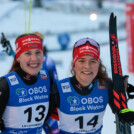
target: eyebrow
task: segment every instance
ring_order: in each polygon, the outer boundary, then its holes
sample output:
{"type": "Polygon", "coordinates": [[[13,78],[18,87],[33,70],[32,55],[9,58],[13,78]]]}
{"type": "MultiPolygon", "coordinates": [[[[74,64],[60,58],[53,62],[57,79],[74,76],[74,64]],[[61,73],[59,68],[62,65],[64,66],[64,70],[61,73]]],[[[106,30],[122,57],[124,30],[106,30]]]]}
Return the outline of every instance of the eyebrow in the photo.
{"type": "MultiPolygon", "coordinates": [[[[91,60],[98,60],[96,58],[92,57],[91,60]]],[[[80,58],[78,59],[86,59],[82,57],[80,58]]]]}

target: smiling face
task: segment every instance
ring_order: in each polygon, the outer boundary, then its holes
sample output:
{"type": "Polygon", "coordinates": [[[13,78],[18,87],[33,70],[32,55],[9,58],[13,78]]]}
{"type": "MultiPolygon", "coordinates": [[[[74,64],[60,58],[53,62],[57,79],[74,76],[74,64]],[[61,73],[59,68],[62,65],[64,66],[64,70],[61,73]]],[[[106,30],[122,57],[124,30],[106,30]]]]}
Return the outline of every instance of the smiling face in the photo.
{"type": "Polygon", "coordinates": [[[75,65],[73,69],[74,69],[76,76],[76,78],[82,86],[88,86],[93,80],[96,76],[98,72],[99,66],[99,62],[100,64],[99,60],[96,59],[90,56],[84,56],[80,58],[75,62],[75,65]]]}
{"type": "Polygon", "coordinates": [[[17,62],[21,63],[20,64],[20,67],[26,72],[31,75],[37,75],[40,70],[42,66],[43,60],[43,51],[39,49],[30,49],[32,50],[25,51],[17,58],[17,62]]]}

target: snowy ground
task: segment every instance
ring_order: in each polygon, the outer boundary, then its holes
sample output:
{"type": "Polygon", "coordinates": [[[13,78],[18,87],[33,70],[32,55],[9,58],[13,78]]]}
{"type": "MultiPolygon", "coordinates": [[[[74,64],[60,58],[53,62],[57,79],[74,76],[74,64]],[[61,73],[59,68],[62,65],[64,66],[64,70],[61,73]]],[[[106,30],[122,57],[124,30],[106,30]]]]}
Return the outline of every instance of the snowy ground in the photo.
{"type": "MultiPolygon", "coordinates": [[[[71,48],[75,42],[79,39],[83,37],[89,37],[94,39],[100,43],[101,47],[101,58],[103,63],[106,67],[109,75],[111,78],[110,56],[109,47],[107,43],[107,45],[103,45],[104,42],[109,42],[108,28],[107,28],[103,30],[96,30],[99,28],[100,22],[105,21],[107,26],[108,24],[109,14],[105,14],[101,15],[98,17],[98,21],[94,22],[91,22],[88,15],[70,14],[64,14],[59,12],[58,14],[55,12],[49,11],[49,12],[42,9],[32,9],[31,32],[39,31],[40,32],[45,33],[49,32],[56,33],[75,31],[75,32],[75,34],[71,33],[70,36],[71,39],[69,44],[69,48],[71,48]],[[91,29],[93,29],[97,31],[92,32],[91,29]],[[78,33],[76,31],[84,31],[80,33],[78,33]],[[86,29],[85,33],[84,30],[82,29],[86,29]]],[[[14,42],[16,37],[13,37],[13,35],[18,35],[22,33],[24,33],[24,13],[23,4],[19,2],[13,2],[6,0],[1,2],[3,2],[0,6],[0,33],[3,32],[7,35],[13,38],[7,38],[10,40],[13,47],[15,50],[15,47],[14,42]]],[[[51,52],[47,54],[49,55],[55,60],[59,78],[60,79],[70,76],[70,71],[72,55],[72,50],[68,50],[66,51],[51,52]]],[[[127,44],[125,40],[119,42],[121,62],[122,62],[122,66],[123,74],[127,74],[131,77],[129,79],[129,83],[133,84],[134,78],[134,74],[128,72],[127,69],[128,64],[127,63],[127,44]]],[[[103,129],[102,134],[115,134],[115,124],[113,123],[115,118],[110,109],[108,105],[104,118],[104,125],[103,129]]],[[[0,55],[0,76],[5,75],[8,71],[11,66],[13,59],[11,56],[4,56],[0,55]]],[[[45,42],[44,42],[49,50],[54,49],[60,49],[60,46],[57,40],[57,35],[55,34],[53,35],[45,35],[45,42]]],[[[120,38],[124,38],[126,37],[125,28],[118,30],[118,37],[120,38]]],[[[125,21],[124,13],[119,14],[113,9],[119,21],[123,20],[125,21]]],[[[133,101],[129,101],[129,107],[133,109],[134,109],[134,106],[133,101]]],[[[28,10],[26,11],[27,15],[28,15],[28,10]]],[[[134,129],[132,126],[132,131],[134,131],[134,129]]],[[[27,16],[27,20],[28,22],[28,18],[27,16]]],[[[1,46],[0,49],[1,51],[1,46]]]]}

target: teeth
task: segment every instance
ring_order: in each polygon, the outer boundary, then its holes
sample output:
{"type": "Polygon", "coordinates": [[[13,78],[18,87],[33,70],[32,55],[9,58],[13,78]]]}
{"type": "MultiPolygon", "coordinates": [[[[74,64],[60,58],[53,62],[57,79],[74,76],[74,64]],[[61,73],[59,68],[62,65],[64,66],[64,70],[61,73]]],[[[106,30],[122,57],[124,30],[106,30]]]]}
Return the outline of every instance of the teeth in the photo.
{"type": "Polygon", "coordinates": [[[29,66],[33,67],[37,67],[38,65],[39,64],[36,64],[32,65],[29,66]]]}
{"type": "Polygon", "coordinates": [[[91,72],[82,72],[86,74],[91,74],[91,72]]]}

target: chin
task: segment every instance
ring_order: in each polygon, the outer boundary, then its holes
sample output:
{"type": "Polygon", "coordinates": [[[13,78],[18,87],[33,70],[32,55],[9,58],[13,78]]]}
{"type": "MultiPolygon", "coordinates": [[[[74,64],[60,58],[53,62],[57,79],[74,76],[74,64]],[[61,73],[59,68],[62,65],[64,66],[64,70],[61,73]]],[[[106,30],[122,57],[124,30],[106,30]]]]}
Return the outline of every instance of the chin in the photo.
{"type": "Polygon", "coordinates": [[[33,75],[37,75],[39,71],[37,72],[29,72],[29,73],[32,77],[33,75]]]}

